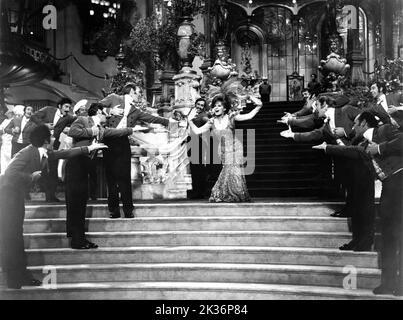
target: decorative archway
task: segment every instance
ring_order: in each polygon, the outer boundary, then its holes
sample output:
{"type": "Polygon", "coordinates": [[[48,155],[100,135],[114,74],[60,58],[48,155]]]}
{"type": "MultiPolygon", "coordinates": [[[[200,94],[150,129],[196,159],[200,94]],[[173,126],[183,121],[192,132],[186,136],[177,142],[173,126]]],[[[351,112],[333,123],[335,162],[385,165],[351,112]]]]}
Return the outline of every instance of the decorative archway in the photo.
{"type": "Polygon", "coordinates": [[[248,22],[239,26],[231,36],[231,50],[234,61],[238,67],[239,74],[259,78],[267,76],[267,69],[264,40],[265,38],[263,30],[258,26],[254,24],[249,24],[248,22]],[[250,63],[250,73],[246,69],[248,68],[247,63],[250,63]]]}

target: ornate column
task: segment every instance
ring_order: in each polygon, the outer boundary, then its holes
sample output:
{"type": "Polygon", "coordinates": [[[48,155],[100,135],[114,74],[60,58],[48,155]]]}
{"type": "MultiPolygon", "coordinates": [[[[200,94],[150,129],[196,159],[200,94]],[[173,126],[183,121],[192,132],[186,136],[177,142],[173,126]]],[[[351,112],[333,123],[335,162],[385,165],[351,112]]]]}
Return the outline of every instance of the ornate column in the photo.
{"type": "Polygon", "coordinates": [[[382,53],[385,58],[389,59],[393,59],[394,56],[393,51],[393,21],[394,1],[379,1],[381,8],[381,15],[382,37],[382,41],[383,45],[382,48],[382,53]]]}
{"type": "Polygon", "coordinates": [[[292,18],[292,32],[293,36],[292,43],[294,62],[294,72],[298,74],[300,69],[299,62],[299,19],[300,19],[299,15],[293,15],[292,18]]]}
{"type": "Polygon", "coordinates": [[[215,54],[215,59],[219,59],[219,60],[227,62],[230,56],[230,48],[227,43],[229,30],[228,11],[225,0],[218,0],[218,1],[215,7],[216,11],[215,18],[217,27],[215,31],[214,29],[215,37],[217,40],[214,50],[215,54]]]}
{"type": "Polygon", "coordinates": [[[199,96],[199,89],[201,77],[191,68],[191,63],[195,57],[189,54],[190,38],[194,32],[194,26],[190,21],[191,17],[184,17],[177,34],[179,39],[179,49],[178,53],[183,66],[179,74],[175,75],[173,79],[175,83],[175,104],[174,108],[182,110],[186,114],[188,114],[189,110],[194,107],[195,101],[199,96]]]}
{"type": "Polygon", "coordinates": [[[208,73],[208,68],[212,66],[213,62],[213,60],[211,56],[211,40],[212,42],[211,35],[211,10],[210,12],[211,6],[211,0],[206,0],[205,6],[204,25],[205,41],[205,45],[206,55],[202,65],[200,68],[204,76],[208,73]]]}
{"type": "Polygon", "coordinates": [[[365,58],[361,49],[359,38],[359,8],[360,0],[356,0],[353,4],[354,4],[356,12],[356,21],[353,21],[353,27],[348,30],[348,52],[347,57],[351,65],[351,82],[354,84],[359,84],[365,81],[363,70],[363,65],[365,58]]]}
{"type": "Polygon", "coordinates": [[[154,67],[154,82],[151,88],[152,95],[154,104],[158,105],[161,103],[162,89],[162,84],[160,80],[160,79],[162,75],[162,70],[160,70],[161,61],[158,53],[156,49],[153,53],[154,67]]]}

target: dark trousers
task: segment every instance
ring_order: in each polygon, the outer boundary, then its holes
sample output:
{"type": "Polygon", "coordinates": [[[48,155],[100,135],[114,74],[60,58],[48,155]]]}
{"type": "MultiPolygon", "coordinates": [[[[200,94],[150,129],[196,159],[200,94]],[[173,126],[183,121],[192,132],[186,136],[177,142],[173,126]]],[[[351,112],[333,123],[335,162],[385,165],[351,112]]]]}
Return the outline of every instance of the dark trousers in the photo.
{"type": "Polygon", "coordinates": [[[348,212],[348,216],[352,216],[354,209],[355,211],[354,204],[354,197],[355,199],[354,190],[355,192],[354,183],[355,183],[354,174],[355,174],[353,169],[356,165],[355,160],[345,159],[347,158],[334,157],[334,178],[336,185],[340,186],[345,195],[345,199],[346,203],[344,210],[348,212]]]}
{"type": "Polygon", "coordinates": [[[204,198],[206,193],[207,175],[207,166],[204,164],[195,164],[191,163],[190,165],[190,169],[192,178],[192,190],[188,192],[188,197],[191,199],[202,199],[204,198]]]}
{"type": "Polygon", "coordinates": [[[92,160],[90,160],[90,164],[88,169],[89,175],[89,194],[92,199],[98,198],[97,197],[97,159],[96,157],[92,160]]]}
{"type": "Polygon", "coordinates": [[[65,185],[67,215],[66,226],[67,236],[72,237],[71,244],[74,246],[78,246],[84,244],[85,240],[85,225],[86,209],[88,197],[88,168],[90,164],[90,158],[83,156],[79,156],[69,159],[66,164],[65,185]]]}
{"type": "Polygon", "coordinates": [[[403,289],[403,236],[402,238],[403,230],[402,220],[403,212],[403,171],[402,171],[394,175],[383,181],[382,186],[382,192],[380,202],[381,231],[382,235],[381,256],[381,266],[382,272],[381,279],[382,285],[401,290],[403,289]]]}
{"type": "Polygon", "coordinates": [[[111,139],[109,140],[105,139],[104,143],[108,145],[108,149],[104,152],[105,168],[108,190],[108,208],[111,213],[119,208],[119,194],[120,192],[124,213],[129,215],[133,210],[133,204],[131,180],[131,151],[128,137],[123,137],[121,138],[111,139]]]}
{"type": "Polygon", "coordinates": [[[13,158],[15,154],[19,152],[21,150],[28,146],[29,144],[24,143],[20,144],[21,143],[12,142],[12,144],[11,157],[13,158]]]}
{"type": "Polygon", "coordinates": [[[27,270],[27,261],[24,247],[23,230],[23,226],[25,214],[25,209],[24,192],[21,192],[21,188],[16,188],[15,186],[5,185],[0,188],[0,239],[1,261],[3,272],[5,273],[6,279],[8,285],[21,285],[32,277],[27,270]]]}
{"type": "Polygon", "coordinates": [[[57,172],[58,161],[49,161],[48,163],[49,167],[49,171],[45,170],[42,171],[42,176],[41,178],[46,197],[46,200],[50,200],[55,197],[58,179],[57,172]]]}
{"type": "Polygon", "coordinates": [[[350,163],[352,166],[353,175],[351,176],[352,184],[350,193],[352,202],[351,213],[352,229],[353,239],[357,247],[369,247],[374,243],[375,223],[375,193],[374,178],[367,166],[359,161],[355,163],[350,163]]]}

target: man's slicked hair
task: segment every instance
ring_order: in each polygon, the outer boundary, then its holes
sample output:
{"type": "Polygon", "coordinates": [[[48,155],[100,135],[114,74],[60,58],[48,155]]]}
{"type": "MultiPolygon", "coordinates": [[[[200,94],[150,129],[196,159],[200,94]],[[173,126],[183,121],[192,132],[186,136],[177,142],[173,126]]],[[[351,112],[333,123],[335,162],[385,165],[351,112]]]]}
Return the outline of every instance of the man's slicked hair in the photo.
{"type": "Polygon", "coordinates": [[[358,117],[358,121],[360,125],[364,120],[365,120],[368,125],[370,128],[374,128],[378,127],[379,123],[375,116],[372,112],[368,111],[363,111],[358,117]]]}
{"type": "Polygon", "coordinates": [[[34,128],[30,134],[30,140],[32,145],[36,147],[42,147],[45,142],[51,143],[50,142],[51,138],[51,133],[49,129],[46,125],[39,125],[34,128]]]}
{"type": "Polygon", "coordinates": [[[71,99],[67,98],[62,98],[57,104],[58,107],[63,106],[65,104],[70,104],[70,105],[74,102],[71,99]]]}

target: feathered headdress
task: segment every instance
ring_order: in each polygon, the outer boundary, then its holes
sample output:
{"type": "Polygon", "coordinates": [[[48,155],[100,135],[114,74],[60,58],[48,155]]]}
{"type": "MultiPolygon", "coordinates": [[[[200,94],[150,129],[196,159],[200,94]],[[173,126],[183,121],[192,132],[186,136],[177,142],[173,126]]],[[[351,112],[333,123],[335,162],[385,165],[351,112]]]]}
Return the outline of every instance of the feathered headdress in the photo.
{"type": "Polygon", "coordinates": [[[208,105],[210,105],[214,98],[221,95],[224,99],[231,101],[235,98],[241,99],[245,98],[247,94],[245,89],[241,82],[241,80],[236,77],[231,77],[223,83],[219,86],[220,85],[209,85],[206,95],[206,100],[208,105]]]}

